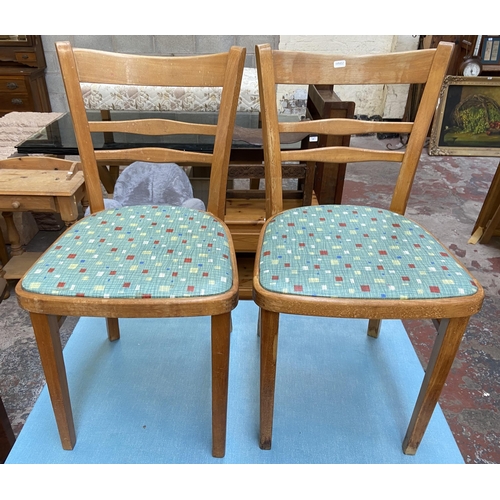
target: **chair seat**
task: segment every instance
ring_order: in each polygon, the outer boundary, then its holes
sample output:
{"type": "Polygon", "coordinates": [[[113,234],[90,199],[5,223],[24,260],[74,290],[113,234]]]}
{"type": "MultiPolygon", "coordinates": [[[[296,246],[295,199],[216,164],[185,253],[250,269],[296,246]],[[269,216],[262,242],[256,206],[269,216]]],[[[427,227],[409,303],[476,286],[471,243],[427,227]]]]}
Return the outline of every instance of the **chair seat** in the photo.
{"type": "Polygon", "coordinates": [[[388,299],[430,299],[474,295],[478,290],[469,275],[436,239],[414,222],[398,214],[382,209],[344,205],[321,205],[288,210],[279,214],[269,222],[264,236],[260,258],[260,285],[271,292],[304,296],[339,298],[388,299]]]}
{"type": "Polygon", "coordinates": [[[211,214],[187,208],[163,206],[131,206],[113,210],[106,210],[85,218],[73,225],[48,249],[23,279],[23,290],[48,295],[105,298],[168,298],[193,297],[222,294],[231,288],[233,274],[226,228],[211,214]]]}

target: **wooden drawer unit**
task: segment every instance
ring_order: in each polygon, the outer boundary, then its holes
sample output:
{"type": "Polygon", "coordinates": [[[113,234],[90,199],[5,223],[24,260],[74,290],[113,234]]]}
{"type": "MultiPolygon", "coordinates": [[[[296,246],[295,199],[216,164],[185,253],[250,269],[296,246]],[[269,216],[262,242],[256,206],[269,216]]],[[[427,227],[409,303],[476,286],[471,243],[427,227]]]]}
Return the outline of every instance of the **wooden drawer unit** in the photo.
{"type": "Polygon", "coordinates": [[[37,66],[37,57],[35,53],[33,52],[17,52],[15,53],[16,61],[21,64],[25,64],[31,66],[37,66]]]}
{"type": "Polygon", "coordinates": [[[14,94],[8,95],[0,94],[0,115],[3,115],[9,112],[14,111],[33,111],[33,107],[29,98],[29,94],[20,94],[18,95],[14,94]]]}
{"type": "Polygon", "coordinates": [[[28,88],[25,81],[24,77],[18,76],[0,76],[0,91],[2,95],[7,95],[10,93],[28,93],[28,88]]]}
{"type": "Polygon", "coordinates": [[[19,40],[6,39],[4,35],[0,35],[0,116],[13,111],[24,111],[47,112],[51,111],[50,102],[44,75],[46,64],[40,37],[33,35],[21,36],[19,40]]]}
{"type": "Polygon", "coordinates": [[[25,211],[36,212],[57,212],[57,206],[54,198],[46,197],[40,197],[32,195],[18,196],[20,195],[8,196],[0,196],[0,211],[4,211],[21,212],[25,211]]]}

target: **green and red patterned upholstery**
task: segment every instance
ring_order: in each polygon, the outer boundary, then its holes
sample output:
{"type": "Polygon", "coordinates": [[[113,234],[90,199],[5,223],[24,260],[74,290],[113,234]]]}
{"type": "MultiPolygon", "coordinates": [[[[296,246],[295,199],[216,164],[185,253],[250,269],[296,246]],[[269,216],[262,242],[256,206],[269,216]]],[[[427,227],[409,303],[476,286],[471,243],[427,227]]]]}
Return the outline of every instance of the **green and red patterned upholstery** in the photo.
{"type": "Polygon", "coordinates": [[[382,209],[341,205],[322,205],[288,210],[277,215],[267,227],[260,257],[260,282],[263,288],[272,292],[305,296],[338,298],[391,299],[423,299],[457,297],[476,294],[477,289],[470,277],[439,242],[417,224],[398,214],[382,209]]]}
{"type": "Polygon", "coordinates": [[[27,291],[49,295],[106,298],[169,298],[205,296],[221,294],[231,289],[233,272],[230,256],[230,248],[225,228],[209,213],[187,208],[166,206],[133,206],[112,210],[105,210],[85,218],[70,227],[45,253],[23,278],[23,288],[27,291]]]}

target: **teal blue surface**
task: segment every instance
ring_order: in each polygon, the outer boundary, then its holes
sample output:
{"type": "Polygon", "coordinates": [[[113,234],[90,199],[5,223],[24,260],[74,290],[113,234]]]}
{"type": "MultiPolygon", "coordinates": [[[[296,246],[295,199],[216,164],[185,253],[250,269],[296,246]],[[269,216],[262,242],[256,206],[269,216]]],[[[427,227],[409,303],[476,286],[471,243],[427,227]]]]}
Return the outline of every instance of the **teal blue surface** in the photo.
{"type": "Polygon", "coordinates": [[[273,444],[272,451],[263,451],[258,447],[259,406],[259,340],[256,334],[257,308],[252,301],[241,301],[233,314],[227,442],[225,459],[213,459],[211,452],[210,318],[147,320],[121,320],[121,339],[113,344],[107,340],[104,319],[81,318],[64,351],[78,441],[73,451],[64,451],[61,447],[47,391],[43,390],[6,463],[255,463],[350,464],[373,463],[464,463],[441,409],[437,407],[416,456],[404,456],[401,446],[423,376],[423,370],[400,321],[384,321],[379,339],[366,336],[367,321],[361,320],[344,320],[283,315],[280,332],[273,444]]]}

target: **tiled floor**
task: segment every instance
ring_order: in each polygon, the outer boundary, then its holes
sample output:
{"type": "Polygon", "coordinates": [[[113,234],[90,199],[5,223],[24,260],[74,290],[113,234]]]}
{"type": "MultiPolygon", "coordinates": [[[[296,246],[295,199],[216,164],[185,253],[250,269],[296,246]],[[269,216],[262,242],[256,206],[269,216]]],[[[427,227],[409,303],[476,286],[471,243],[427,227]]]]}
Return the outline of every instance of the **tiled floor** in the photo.
{"type": "MultiPolygon", "coordinates": [[[[486,292],[486,298],[482,311],[471,320],[440,402],[466,463],[500,463],[500,329],[497,324],[500,308],[500,238],[493,238],[488,245],[471,245],[467,243],[498,162],[493,158],[428,157],[425,150],[409,202],[407,215],[425,226],[457,256],[481,282],[486,292]]],[[[0,391],[16,434],[20,431],[43,385],[43,377],[28,315],[18,307],[14,295],[0,305],[0,391]]],[[[349,166],[345,186],[343,203],[355,204],[364,202],[387,208],[391,182],[397,174],[393,165],[378,164],[366,169],[363,165],[349,166]]],[[[421,361],[425,367],[436,332],[430,322],[406,321],[405,325],[421,361]]],[[[44,248],[56,233],[40,232],[29,246],[44,248]]],[[[384,149],[388,141],[378,141],[375,136],[354,138],[359,145],[375,143],[384,149]]],[[[76,318],[68,318],[61,331],[63,341],[67,339],[76,323],[76,318]]]]}

